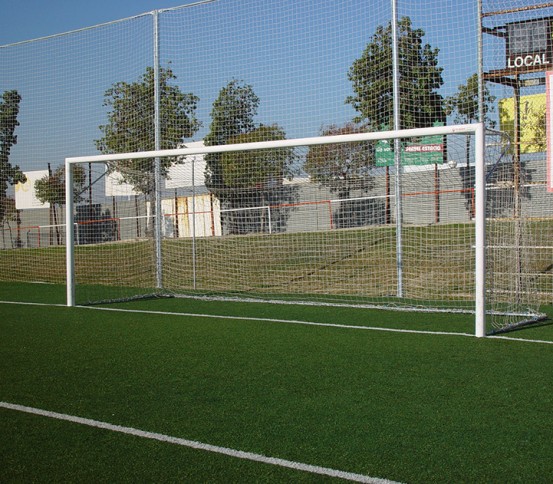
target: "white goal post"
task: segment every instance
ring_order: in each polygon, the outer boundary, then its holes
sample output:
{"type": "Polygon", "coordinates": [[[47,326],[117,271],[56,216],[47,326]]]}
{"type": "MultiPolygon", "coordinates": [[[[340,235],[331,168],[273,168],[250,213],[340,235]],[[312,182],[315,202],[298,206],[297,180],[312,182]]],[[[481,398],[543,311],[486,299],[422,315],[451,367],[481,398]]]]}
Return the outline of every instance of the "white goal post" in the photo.
{"type": "MultiPolygon", "coordinates": [[[[73,157],[65,158],[66,176],[66,220],[67,306],[76,306],[75,290],[76,284],[75,260],[76,244],[75,204],[73,198],[73,167],[80,164],[95,165],[110,162],[116,166],[118,161],[125,160],[158,159],[168,157],[189,157],[199,155],[304,147],[393,140],[418,139],[429,136],[446,136],[459,135],[474,137],[473,156],[473,170],[474,175],[473,196],[474,212],[470,224],[474,226],[474,246],[470,248],[474,253],[474,281],[470,290],[474,289],[472,296],[468,295],[473,302],[473,312],[475,316],[475,325],[474,334],[478,337],[486,336],[486,299],[487,295],[486,242],[486,191],[485,128],[481,123],[394,131],[374,132],[261,142],[213,146],[198,146],[169,150],[73,157]]],[[[161,253],[161,221],[155,225],[156,254],[161,253]]],[[[155,214],[161,214],[161,197],[156,197],[156,205],[155,214]]],[[[400,234],[401,220],[396,222],[396,236],[400,234]]],[[[192,224],[197,218],[198,209],[193,208],[192,224]]],[[[156,263],[157,271],[162,272],[162,263],[159,259],[156,263]]],[[[234,237],[234,241],[246,244],[246,239],[234,237]]],[[[431,299],[437,297],[428,290],[427,298],[431,299]]],[[[399,177],[404,168],[395,166],[399,177]]],[[[372,278],[372,273],[366,272],[363,277],[372,278]]],[[[314,292],[323,290],[310,287],[309,291],[314,292]]],[[[194,287],[196,287],[196,272],[194,272],[194,287]]],[[[398,272],[402,271],[401,262],[398,266],[398,272]]],[[[162,277],[158,274],[157,280],[162,281],[162,277]]],[[[444,168],[448,167],[448,163],[444,163],[444,168]]],[[[456,164],[449,163],[449,168],[456,164]]],[[[162,216],[156,218],[161,220],[162,216]]]]}

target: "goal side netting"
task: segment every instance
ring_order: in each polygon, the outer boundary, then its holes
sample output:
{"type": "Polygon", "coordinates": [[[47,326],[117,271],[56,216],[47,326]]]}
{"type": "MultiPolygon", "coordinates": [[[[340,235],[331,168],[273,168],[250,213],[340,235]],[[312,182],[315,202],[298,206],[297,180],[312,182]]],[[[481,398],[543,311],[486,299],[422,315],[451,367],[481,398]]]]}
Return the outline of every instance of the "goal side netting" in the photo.
{"type": "Polygon", "coordinates": [[[499,133],[485,133],[481,124],[474,124],[371,133],[358,133],[298,139],[273,139],[241,144],[208,146],[199,141],[178,149],[73,158],[66,158],[67,282],[67,305],[83,304],[148,297],[175,296],[321,305],[351,305],[364,307],[444,313],[473,313],[477,336],[541,318],[535,293],[539,290],[534,272],[532,241],[536,232],[542,230],[541,222],[525,218],[524,183],[516,179],[507,139],[499,133]],[[85,172],[96,186],[94,200],[78,201],[79,185],[85,172]]]}

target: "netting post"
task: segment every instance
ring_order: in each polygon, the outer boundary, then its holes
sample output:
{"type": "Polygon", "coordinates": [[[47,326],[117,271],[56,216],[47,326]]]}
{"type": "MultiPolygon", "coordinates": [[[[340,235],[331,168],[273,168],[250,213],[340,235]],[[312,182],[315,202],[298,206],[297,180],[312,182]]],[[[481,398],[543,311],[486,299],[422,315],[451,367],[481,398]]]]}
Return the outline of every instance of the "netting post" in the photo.
{"type": "MultiPolygon", "coordinates": [[[[154,172],[155,193],[154,198],[155,207],[154,230],[156,265],[156,286],[159,290],[163,286],[162,267],[161,228],[162,217],[161,202],[161,162],[159,156],[155,157],[154,172]]],[[[160,117],[160,90],[159,55],[159,14],[157,10],[153,12],[153,23],[154,87],[154,150],[158,152],[161,148],[160,117]]]]}
{"type": "Polygon", "coordinates": [[[486,219],[486,188],[485,165],[485,138],[484,125],[480,123],[476,125],[475,134],[475,244],[475,337],[484,337],[486,333],[485,327],[486,309],[486,266],[485,259],[486,237],[485,229],[486,219]]]}
{"type": "MultiPolygon", "coordinates": [[[[394,138],[394,151],[395,169],[396,173],[395,180],[396,235],[396,260],[397,282],[397,297],[401,298],[404,296],[403,289],[403,252],[402,229],[402,222],[403,216],[402,211],[401,184],[402,163],[401,156],[401,140],[398,138],[394,138]]],[[[392,18],[391,22],[392,32],[392,49],[393,57],[392,61],[393,81],[393,116],[394,130],[401,130],[400,115],[400,93],[399,84],[400,80],[399,57],[398,35],[397,28],[398,21],[397,4],[396,0],[392,0],[392,18]]]]}
{"type": "Polygon", "coordinates": [[[196,289],[197,287],[196,262],[196,197],[195,174],[195,158],[192,158],[191,164],[192,176],[192,211],[193,215],[192,220],[192,258],[193,280],[193,288],[196,289]]]}
{"type": "Polygon", "coordinates": [[[71,307],[75,305],[75,285],[74,262],[74,233],[75,235],[73,219],[74,204],[73,195],[73,175],[72,164],[66,160],[65,165],[65,206],[66,212],[65,216],[66,230],[66,290],[67,294],[66,299],[66,304],[71,307]]]}
{"type": "Polygon", "coordinates": [[[477,0],[477,6],[478,14],[477,25],[478,27],[477,32],[478,36],[477,41],[477,53],[478,61],[477,65],[478,83],[478,120],[481,124],[485,122],[484,104],[484,93],[483,62],[483,41],[482,18],[482,0],[477,0]]]}

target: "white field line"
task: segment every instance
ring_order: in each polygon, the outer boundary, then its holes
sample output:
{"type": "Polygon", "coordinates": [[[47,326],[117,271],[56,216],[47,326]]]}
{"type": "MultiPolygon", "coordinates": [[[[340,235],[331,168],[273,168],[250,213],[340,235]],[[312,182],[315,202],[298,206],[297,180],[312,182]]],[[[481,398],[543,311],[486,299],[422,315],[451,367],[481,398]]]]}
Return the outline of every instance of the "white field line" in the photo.
{"type": "Polygon", "coordinates": [[[358,482],[377,484],[396,484],[394,481],[318,466],[243,451],[207,444],[200,442],[142,430],[108,423],[96,420],[25,406],[0,401],[0,407],[7,409],[55,419],[119,433],[205,451],[224,455],[240,459],[253,461],[271,465],[283,467],[319,475],[323,475],[358,482]]]}
{"type": "MultiPolygon", "coordinates": [[[[196,313],[159,311],[132,309],[112,308],[93,306],[75,306],[76,308],[103,311],[146,314],[192,317],[214,319],[240,320],[266,322],[337,328],[401,333],[435,335],[451,336],[474,337],[474,334],[453,332],[421,330],[416,330],[392,328],[328,323],[324,323],[300,320],[295,320],[225,315],[215,315],[196,313]]],[[[507,337],[509,336],[491,335],[484,339],[500,339],[518,342],[523,342],[541,344],[549,344],[553,345],[553,341],[507,337]]],[[[57,304],[9,301],[0,301],[0,304],[27,305],[37,306],[68,307],[64,304],[57,304]]]]}
{"type": "Polygon", "coordinates": [[[75,306],[84,309],[89,309],[107,311],[137,313],[163,315],[192,317],[216,319],[242,320],[291,324],[350,329],[394,332],[406,333],[427,334],[454,335],[457,336],[473,336],[472,334],[464,333],[441,332],[435,331],[413,330],[378,327],[363,326],[343,324],[328,323],[324,323],[308,321],[270,318],[250,317],[222,315],[215,315],[192,313],[170,312],[162,311],[140,310],[87,306],[75,306]]]}
{"type": "Polygon", "coordinates": [[[497,335],[493,335],[489,337],[495,339],[501,339],[511,341],[522,341],[532,343],[553,344],[553,341],[542,340],[528,339],[524,339],[505,336],[497,335]]]}
{"type": "Polygon", "coordinates": [[[46,303],[30,302],[7,301],[6,301],[0,301],[0,304],[19,305],[37,306],[58,307],[67,307],[67,305],[65,304],[46,303]]]}

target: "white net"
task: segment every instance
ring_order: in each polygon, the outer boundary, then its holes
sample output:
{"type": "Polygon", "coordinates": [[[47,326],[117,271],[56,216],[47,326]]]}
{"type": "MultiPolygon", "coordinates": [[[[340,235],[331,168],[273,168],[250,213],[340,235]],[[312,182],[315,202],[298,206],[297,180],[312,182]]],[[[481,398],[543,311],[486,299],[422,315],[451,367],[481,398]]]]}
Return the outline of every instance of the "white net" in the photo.
{"type": "MultiPolygon", "coordinates": [[[[475,234],[475,148],[472,136],[451,133],[402,139],[400,181],[390,139],[302,146],[300,139],[295,146],[250,151],[237,150],[162,158],[169,166],[160,201],[132,194],[132,187],[124,182],[135,178],[151,162],[138,159],[122,163],[94,164],[100,178],[107,172],[106,193],[111,193],[114,218],[102,217],[94,224],[77,220],[75,262],[78,303],[151,295],[166,295],[287,301],[307,304],[340,304],[422,311],[474,313],[476,289],[475,234]],[[205,170],[208,155],[218,155],[224,184],[208,187],[196,173],[205,170]],[[160,259],[156,260],[154,212],[160,211],[160,259]],[[119,189],[129,194],[126,201],[115,200],[119,189]],[[80,247],[90,239],[103,243],[80,247]]],[[[488,196],[487,207],[488,232],[486,279],[487,308],[493,329],[538,318],[535,281],[529,269],[533,260],[528,242],[534,236],[514,194],[512,179],[512,161],[501,135],[489,135],[486,152],[488,196]]],[[[273,141],[270,131],[254,141],[273,141]]]]}
{"type": "MultiPolygon", "coordinates": [[[[397,1],[397,63],[393,57],[392,1],[306,0],[301,2],[221,0],[154,12],[48,38],[0,47],[0,75],[2,147],[1,248],[2,280],[63,282],[63,246],[65,242],[63,208],[63,158],[70,156],[166,149],[203,142],[207,146],[250,141],[471,123],[483,117],[488,127],[508,133],[510,150],[501,161],[513,165],[511,182],[518,201],[513,217],[528,216],[536,222],[532,243],[534,260],[527,276],[537,283],[536,302],[548,303],[553,289],[550,236],[546,226],[552,215],[546,181],[543,101],[546,89],[541,81],[547,58],[511,58],[512,64],[533,64],[523,72],[507,71],[505,33],[512,31],[520,37],[519,22],[549,17],[552,9],[537,2],[484,0],[481,19],[475,0],[432,2],[427,0],[397,1]],[[479,65],[478,34],[482,22],[483,64],[479,65]],[[485,82],[479,101],[479,69],[485,82]],[[28,183],[15,185],[25,174],[28,183]]],[[[241,172],[221,155],[208,154],[195,172],[195,187],[203,187],[191,206],[189,189],[167,179],[169,164],[161,165],[163,227],[178,238],[190,233],[192,220],[197,234],[213,236],[213,245],[224,235],[245,236],[258,225],[275,237],[293,226],[314,224],[331,238],[350,236],[357,228],[377,225],[395,231],[394,180],[362,169],[365,152],[314,154],[305,148],[284,154],[273,180],[284,179],[276,193],[250,188],[247,203],[238,202],[232,189],[260,181],[268,160],[238,160],[239,164],[258,163],[254,170],[241,172]],[[335,156],[337,163],[322,169],[320,158],[335,156]],[[340,173],[342,156],[352,156],[345,172],[340,173]],[[342,185],[334,181],[341,177],[348,180],[342,185]]],[[[152,195],[156,182],[150,160],[146,166],[118,165],[121,172],[128,171],[126,193],[108,193],[103,173],[95,174],[95,167],[85,164],[78,211],[79,226],[99,227],[99,220],[117,219],[118,230],[141,240],[152,231],[152,195]]],[[[450,221],[445,170],[422,169],[415,185],[405,176],[405,223],[439,225],[450,221]],[[425,209],[409,207],[409,201],[426,197],[425,209]]],[[[455,141],[433,155],[456,163],[457,172],[473,170],[472,146],[455,141]],[[455,143],[458,155],[449,153],[455,143]]],[[[284,272],[278,284],[296,285],[309,279],[307,270],[299,279],[284,272]]],[[[380,171],[384,172],[391,147],[378,146],[380,171]]],[[[96,233],[80,245],[107,243],[112,237],[96,233]]],[[[468,204],[469,176],[461,182],[459,198],[468,204]]],[[[335,254],[336,262],[354,256],[351,247],[335,254]]],[[[379,241],[380,237],[359,243],[359,254],[379,241]]],[[[335,264],[313,260],[311,270],[335,264]]],[[[382,281],[380,296],[395,294],[382,281]]],[[[310,290],[316,293],[328,290],[314,284],[310,290]]],[[[406,229],[402,243],[409,245],[410,232],[406,229]]],[[[442,274],[437,271],[428,277],[441,281],[442,274]]],[[[215,248],[207,264],[218,260],[215,248]]],[[[253,287],[245,279],[239,290],[253,287]]],[[[200,265],[192,276],[201,279],[200,265]]],[[[437,164],[428,157],[426,167],[437,164]]],[[[381,247],[385,252],[396,242],[381,247]]]]}
{"type": "MultiPolygon", "coordinates": [[[[27,182],[14,185],[15,179],[8,180],[1,193],[2,249],[2,279],[8,280],[64,283],[65,220],[63,211],[64,195],[64,177],[63,160],[69,153],[80,154],[96,152],[95,140],[100,138],[99,126],[106,123],[106,108],[103,104],[104,94],[114,83],[123,81],[132,82],[152,64],[153,40],[151,14],[92,28],[42,39],[1,47],[0,93],[17,92],[19,99],[17,113],[15,129],[16,143],[10,143],[2,136],[2,176],[10,171],[9,166],[22,173],[27,182]]],[[[78,200],[95,202],[97,196],[103,197],[103,193],[98,191],[92,175],[85,166],[78,200]]],[[[0,115],[0,128],[5,134],[13,125],[13,118],[0,115]]],[[[11,105],[5,101],[3,107],[11,105]]]]}

